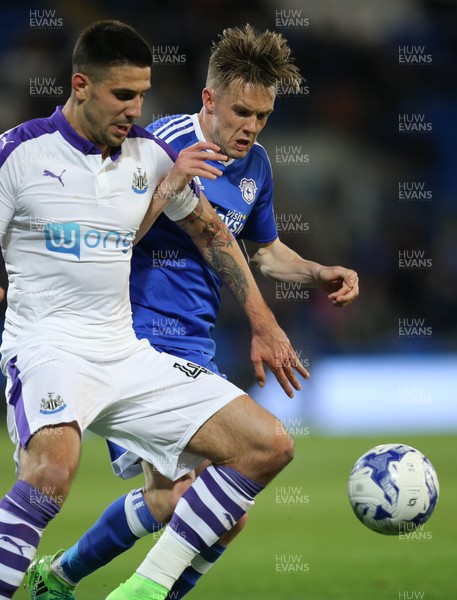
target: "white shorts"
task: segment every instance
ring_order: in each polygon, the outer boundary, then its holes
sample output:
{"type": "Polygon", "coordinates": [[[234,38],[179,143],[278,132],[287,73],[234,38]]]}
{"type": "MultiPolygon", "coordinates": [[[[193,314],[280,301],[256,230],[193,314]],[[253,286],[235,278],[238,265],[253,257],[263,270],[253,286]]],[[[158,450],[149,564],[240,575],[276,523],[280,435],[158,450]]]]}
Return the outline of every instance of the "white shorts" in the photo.
{"type": "Polygon", "coordinates": [[[174,480],[189,472],[201,463],[202,457],[183,451],[190,439],[209,418],[224,406],[245,392],[223,378],[196,364],[153,349],[147,341],[139,342],[138,351],[125,359],[108,362],[92,362],[63,350],[50,347],[36,348],[22,352],[7,364],[8,376],[6,394],[8,405],[8,426],[11,438],[17,447],[16,461],[20,445],[25,448],[31,436],[42,427],[76,421],[82,432],[87,429],[125,448],[137,456],[150,462],[167,478],[174,480]]]}

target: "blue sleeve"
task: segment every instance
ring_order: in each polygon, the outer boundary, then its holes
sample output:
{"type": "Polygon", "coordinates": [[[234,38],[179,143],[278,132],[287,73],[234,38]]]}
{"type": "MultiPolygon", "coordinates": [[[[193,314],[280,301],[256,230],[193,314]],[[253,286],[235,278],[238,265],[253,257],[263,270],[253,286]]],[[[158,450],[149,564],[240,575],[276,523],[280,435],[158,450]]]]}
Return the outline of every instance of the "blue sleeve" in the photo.
{"type": "Polygon", "coordinates": [[[274,241],[278,236],[274,213],[273,200],[273,180],[269,161],[265,165],[265,174],[264,183],[260,194],[243,228],[238,237],[244,239],[259,243],[268,243],[274,241]]]}
{"type": "Polygon", "coordinates": [[[147,126],[145,128],[147,131],[153,134],[163,125],[167,123],[170,117],[166,116],[152,122],[147,126]]]}
{"type": "Polygon", "coordinates": [[[168,115],[156,120],[152,122],[147,126],[145,128],[148,132],[154,134],[165,125],[172,119],[176,119],[182,116],[186,116],[183,114],[176,114],[172,115],[168,115]]]}

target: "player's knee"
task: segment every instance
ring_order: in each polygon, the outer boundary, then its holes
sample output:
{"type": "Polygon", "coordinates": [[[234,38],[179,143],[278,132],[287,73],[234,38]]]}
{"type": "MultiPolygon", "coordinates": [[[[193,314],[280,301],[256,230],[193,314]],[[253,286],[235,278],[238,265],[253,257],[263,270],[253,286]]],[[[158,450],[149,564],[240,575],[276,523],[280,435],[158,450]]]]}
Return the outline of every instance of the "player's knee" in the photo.
{"type": "Polygon", "coordinates": [[[283,469],[288,465],[293,458],[294,454],[294,444],[292,439],[288,435],[270,438],[269,443],[262,450],[250,454],[249,459],[249,463],[252,474],[251,477],[260,483],[266,485],[283,469]]]}
{"type": "Polygon", "coordinates": [[[281,428],[277,430],[270,442],[269,447],[269,451],[268,466],[271,472],[272,478],[288,465],[294,457],[294,442],[287,432],[281,428]]]}
{"type": "Polygon", "coordinates": [[[263,430],[262,435],[257,437],[253,442],[249,450],[246,451],[247,460],[249,461],[249,470],[252,478],[264,485],[268,484],[278,473],[288,465],[293,458],[294,454],[294,442],[287,432],[282,427],[278,421],[274,429],[269,427],[267,433],[263,430]]]}
{"type": "Polygon", "coordinates": [[[20,477],[38,489],[43,494],[49,497],[59,505],[63,503],[69,492],[76,470],[76,466],[65,464],[59,461],[46,456],[41,458],[34,468],[32,474],[29,470],[20,474],[20,477]]]}
{"type": "Polygon", "coordinates": [[[59,439],[61,430],[56,428],[45,428],[46,434],[34,434],[27,446],[27,451],[20,454],[20,461],[19,478],[25,480],[44,494],[55,500],[58,504],[62,504],[68,494],[78,466],[80,453],[80,442],[78,434],[72,431],[70,435],[64,440],[59,439]]]}

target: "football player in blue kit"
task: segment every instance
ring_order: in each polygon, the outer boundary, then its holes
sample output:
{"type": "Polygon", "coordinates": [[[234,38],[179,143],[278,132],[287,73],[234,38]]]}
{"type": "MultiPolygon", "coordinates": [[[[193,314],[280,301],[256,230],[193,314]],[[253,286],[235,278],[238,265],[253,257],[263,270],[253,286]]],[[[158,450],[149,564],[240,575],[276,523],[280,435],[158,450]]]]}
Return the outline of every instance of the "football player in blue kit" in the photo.
{"type": "MultiPolygon", "coordinates": [[[[225,162],[208,162],[223,172],[216,180],[196,178],[196,182],[234,236],[256,244],[250,260],[265,276],[279,281],[299,283],[306,287],[318,287],[326,292],[331,303],[338,307],[347,305],[358,296],[358,277],[354,271],[340,266],[327,267],[301,257],[279,240],[274,217],[272,171],[266,150],[256,141],[274,107],[277,87],[283,82],[298,89],[301,78],[286,41],[281,34],[268,31],[259,34],[249,24],[242,28],[226,29],[212,48],[206,85],[202,93],[203,106],[199,113],[168,116],[151,124],[147,129],[178,152],[202,141],[214,142],[229,159],[225,162]]],[[[215,344],[211,337],[220,306],[220,279],[202,258],[191,237],[165,215],[160,215],[152,228],[134,248],[130,284],[134,329],[140,339],[147,339],[157,350],[173,354],[188,361],[185,368],[189,377],[197,375],[201,367],[220,375],[215,359],[215,344]]],[[[62,593],[62,598],[74,598],[74,590],[79,581],[133,545],[137,539],[161,528],[169,519],[180,496],[194,480],[194,475],[188,474],[173,482],[161,475],[154,466],[138,459],[136,455],[110,443],[112,463],[116,474],[129,478],[144,470],[146,485],[116,500],[71,549],[35,562],[30,571],[31,580],[39,590],[34,597],[47,600],[55,589],[62,593]]],[[[167,598],[181,599],[223,553],[227,544],[244,528],[245,516],[217,542],[196,556],[174,584],[167,598]]],[[[257,381],[263,387],[265,381],[260,340],[253,334],[251,355],[257,381]]],[[[140,597],[137,587],[130,589],[129,580],[109,595],[110,600],[140,597]]],[[[154,547],[138,572],[154,580],[154,547]]],[[[285,392],[293,397],[292,387],[286,379],[275,373],[285,392]]]]}

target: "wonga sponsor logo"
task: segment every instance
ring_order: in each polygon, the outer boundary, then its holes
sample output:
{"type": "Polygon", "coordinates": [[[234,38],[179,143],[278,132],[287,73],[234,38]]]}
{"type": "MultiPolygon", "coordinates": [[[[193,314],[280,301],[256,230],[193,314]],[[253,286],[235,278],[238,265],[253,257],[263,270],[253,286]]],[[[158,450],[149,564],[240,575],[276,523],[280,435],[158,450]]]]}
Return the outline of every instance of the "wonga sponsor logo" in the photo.
{"type": "Polygon", "coordinates": [[[49,223],[45,225],[44,232],[45,230],[46,247],[48,250],[56,252],[74,254],[79,260],[80,256],[80,228],[79,223],[71,222],[69,223],[49,223]]]}
{"type": "Polygon", "coordinates": [[[67,223],[47,223],[44,229],[46,244],[46,248],[50,251],[55,252],[73,254],[79,261],[82,245],[89,249],[93,249],[99,246],[106,248],[109,242],[114,243],[115,248],[120,248],[124,254],[131,248],[134,234],[130,232],[126,234],[116,231],[111,231],[103,232],[97,229],[93,228],[88,229],[84,235],[81,235],[81,229],[79,223],[73,222],[67,223]]]}

